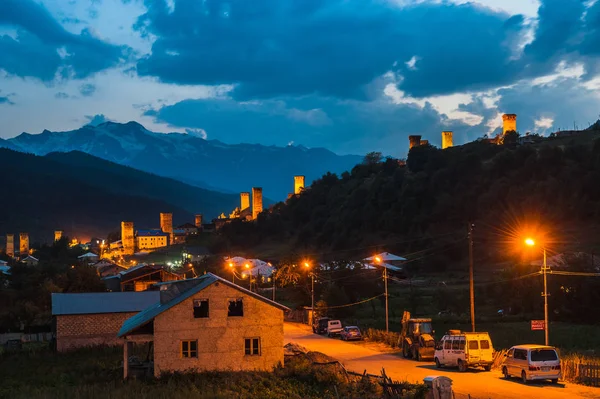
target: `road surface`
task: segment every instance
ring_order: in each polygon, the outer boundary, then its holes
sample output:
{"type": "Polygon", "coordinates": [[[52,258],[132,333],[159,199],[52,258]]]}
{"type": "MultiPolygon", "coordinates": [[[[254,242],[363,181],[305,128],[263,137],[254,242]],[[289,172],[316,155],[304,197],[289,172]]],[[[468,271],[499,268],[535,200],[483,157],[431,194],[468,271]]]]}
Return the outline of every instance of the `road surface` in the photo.
{"type": "Polygon", "coordinates": [[[313,334],[309,326],[293,323],[284,323],[285,343],[294,342],[312,351],[318,351],[337,359],[349,370],[361,373],[366,369],[367,373],[379,375],[384,367],[388,376],[395,380],[414,382],[422,382],[424,377],[435,375],[445,375],[453,380],[453,388],[458,397],[466,397],[469,393],[473,399],[503,398],[514,399],[530,398],[543,399],[585,398],[600,398],[600,388],[588,387],[570,383],[561,383],[554,385],[544,382],[534,382],[527,385],[522,384],[519,379],[504,380],[499,371],[486,372],[477,370],[473,370],[463,373],[453,369],[436,369],[432,362],[419,362],[403,359],[398,353],[381,351],[373,349],[373,345],[356,344],[313,334]]]}

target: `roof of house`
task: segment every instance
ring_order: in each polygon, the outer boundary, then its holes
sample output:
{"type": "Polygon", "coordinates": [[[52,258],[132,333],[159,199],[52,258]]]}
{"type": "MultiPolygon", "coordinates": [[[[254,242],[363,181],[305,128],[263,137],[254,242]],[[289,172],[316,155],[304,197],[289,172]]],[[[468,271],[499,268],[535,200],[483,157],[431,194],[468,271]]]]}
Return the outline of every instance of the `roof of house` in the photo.
{"type": "Polygon", "coordinates": [[[141,292],[125,292],[103,293],[52,293],[51,297],[52,305],[52,315],[98,314],[109,313],[138,312],[160,301],[160,293],[157,291],[143,291],[141,292]]]}
{"type": "Polygon", "coordinates": [[[9,275],[11,274],[10,271],[11,267],[6,265],[7,264],[0,264],[0,273],[5,275],[9,275]]]}
{"type": "Polygon", "coordinates": [[[91,252],[89,252],[77,257],[79,258],[77,259],[86,258],[100,257],[96,254],[91,252]]]}
{"type": "Polygon", "coordinates": [[[160,314],[189,298],[193,295],[201,291],[215,282],[219,282],[238,290],[254,298],[281,309],[285,311],[290,309],[280,304],[270,300],[260,295],[245,289],[231,282],[211,273],[207,273],[195,279],[184,280],[159,283],[157,285],[177,284],[182,283],[188,283],[192,280],[197,280],[198,284],[192,287],[165,303],[158,302],[139,313],[126,320],[120,330],[117,336],[121,337],[148,323],[160,314]]]}
{"type": "Polygon", "coordinates": [[[22,259],[21,262],[24,262],[28,260],[32,260],[37,262],[40,261],[36,258],[30,255],[28,255],[28,256],[22,259]]]}
{"type": "Polygon", "coordinates": [[[149,230],[137,230],[137,236],[169,236],[169,233],[165,233],[158,229],[151,229],[149,230]]]}
{"type": "Polygon", "coordinates": [[[408,259],[389,253],[390,252],[383,252],[367,258],[363,260],[373,262],[377,256],[381,261],[404,261],[408,259]]]}
{"type": "Polygon", "coordinates": [[[182,224],[184,225],[177,226],[177,229],[197,229],[197,226],[193,224],[188,222],[189,223],[182,224]]]}

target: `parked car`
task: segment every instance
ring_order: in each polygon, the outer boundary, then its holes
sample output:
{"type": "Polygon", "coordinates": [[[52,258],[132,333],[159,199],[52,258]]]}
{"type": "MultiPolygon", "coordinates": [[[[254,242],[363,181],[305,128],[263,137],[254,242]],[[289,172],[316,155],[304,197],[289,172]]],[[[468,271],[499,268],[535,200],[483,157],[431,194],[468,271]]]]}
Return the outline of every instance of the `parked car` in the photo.
{"type": "Polygon", "coordinates": [[[362,340],[362,337],[360,329],[356,326],[347,326],[343,328],[343,329],[340,333],[341,339],[346,341],[353,340],[362,340]]]}
{"type": "Polygon", "coordinates": [[[327,317],[321,317],[319,318],[314,320],[313,325],[313,333],[320,334],[324,334],[328,332],[328,323],[330,319],[327,317]]]}
{"type": "Polygon", "coordinates": [[[343,330],[342,325],[340,320],[329,320],[328,322],[327,331],[327,335],[330,337],[334,337],[332,336],[339,335],[343,330]]]}
{"type": "Polygon", "coordinates": [[[550,380],[556,384],[561,376],[561,370],[560,359],[556,348],[550,346],[538,345],[518,345],[511,348],[505,356],[502,366],[502,373],[506,379],[515,376],[520,377],[526,385],[528,381],[535,380],[550,380]]]}
{"type": "Polygon", "coordinates": [[[493,348],[491,338],[487,332],[461,332],[457,330],[451,330],[437,343],[434,355],[434,360],[438,369],[445,366],[458,367],[460,372],[464,372],[470,367],[483,367],[486,371],[490,371],[493,363],[493,348]]]}

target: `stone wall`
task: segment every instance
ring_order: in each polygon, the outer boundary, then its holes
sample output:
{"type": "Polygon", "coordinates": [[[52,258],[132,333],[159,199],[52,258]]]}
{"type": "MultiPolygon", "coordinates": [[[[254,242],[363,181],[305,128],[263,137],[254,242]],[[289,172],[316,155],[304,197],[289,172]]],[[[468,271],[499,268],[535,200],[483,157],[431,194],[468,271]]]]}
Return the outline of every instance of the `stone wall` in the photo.
{"type": "Polygon", "coordinates": [[[82,347],[104,345],[122,345],[123,340],[116,336],[124,321],[136,314],[138,312],[127,312],[125,313],[89,314],[81,315],[60,315],[56,316],[56,338],[57,350],[60,352],[82,347]]]}
{"type": "Polygon", "coordinates": [[[163,372],[194,370],[271,370],[284,360],[283,353],[283,311],[221,283],[217,282],[156,317],[154,321],[154,372],[157,377],[163,372]],[[181,358],[181,340],[198,340],[198,358],[181,358]],[[209,318],[193,318],[193,299],[209,299],[209,318]],[[245,356],[244,339],[258,337],[261,341],[261,354],[257,356],[245,356]],[[229,300],[243,298],[244,315],[240,317],[227,317],[229,300]]]}

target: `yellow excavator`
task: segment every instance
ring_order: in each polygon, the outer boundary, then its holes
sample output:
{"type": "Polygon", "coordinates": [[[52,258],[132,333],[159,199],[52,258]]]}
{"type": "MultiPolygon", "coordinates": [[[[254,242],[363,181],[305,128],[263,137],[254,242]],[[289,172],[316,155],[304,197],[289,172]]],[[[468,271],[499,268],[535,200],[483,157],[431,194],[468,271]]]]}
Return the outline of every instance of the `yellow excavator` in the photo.
{"type": "Polygon", "coordinates": [[[410,312],[404,310],[402,321],[402,329],[398,344],[398,347],[402,348],[402,354],[404,358],[410,359],[414,359],[418,361],[425,360],[432,360],[434,357],[435,345],[434,332],[432,328],[432,320],[429,318],[411,318],[410,312]]]}

